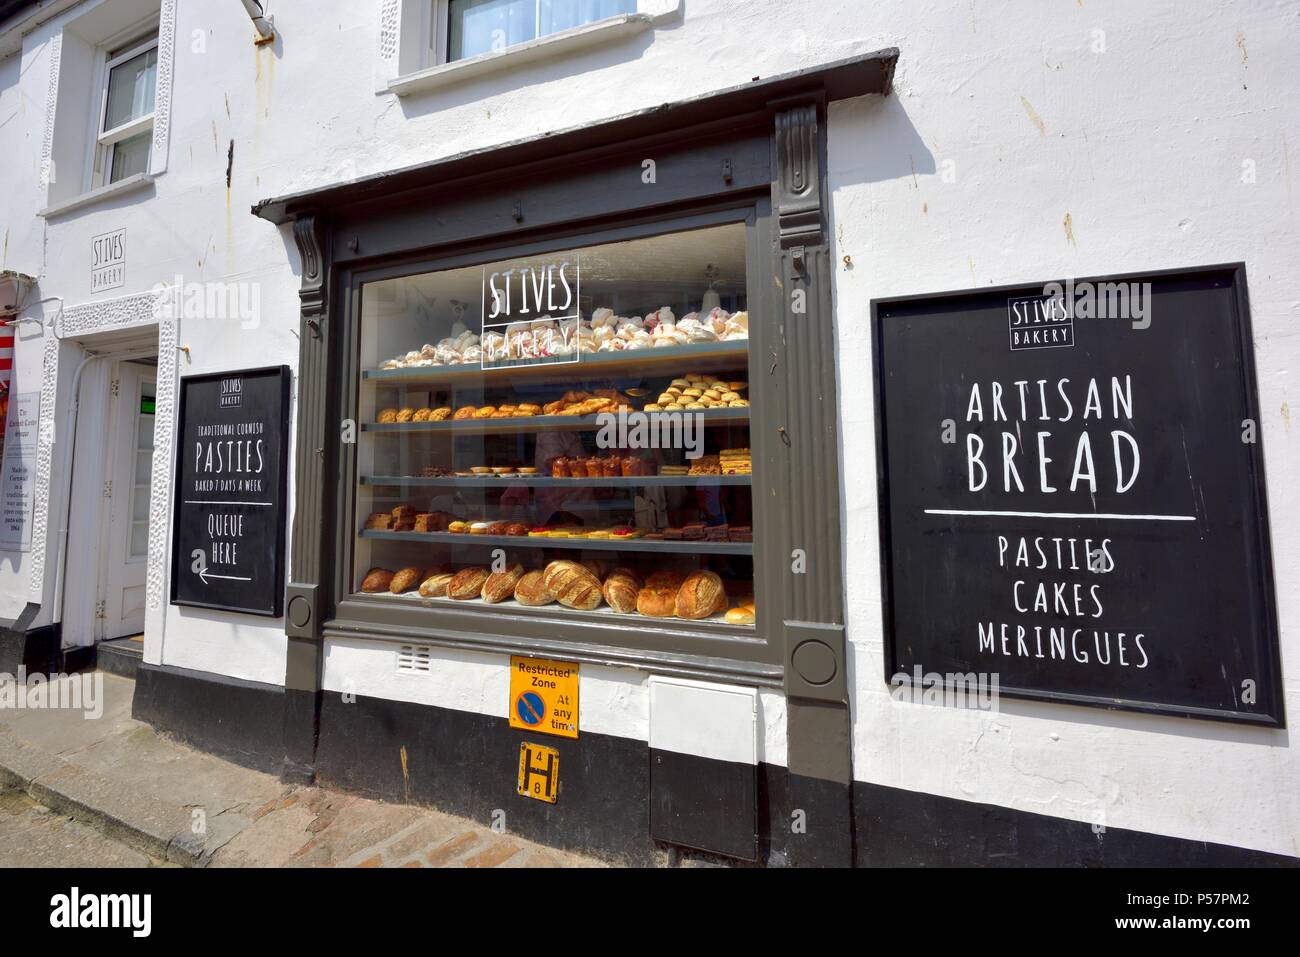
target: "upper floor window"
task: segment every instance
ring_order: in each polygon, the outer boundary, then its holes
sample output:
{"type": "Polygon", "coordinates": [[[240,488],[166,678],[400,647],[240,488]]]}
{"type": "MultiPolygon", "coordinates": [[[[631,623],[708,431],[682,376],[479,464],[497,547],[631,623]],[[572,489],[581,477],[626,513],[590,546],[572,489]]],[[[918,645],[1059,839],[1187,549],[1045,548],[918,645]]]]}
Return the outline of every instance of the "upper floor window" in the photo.
{"type": "Polygon", "coordinates": [[[637,0],[450,0],[446,4],[448,23],[448,42],[446,60],[450,62],[504,49],[511,46],[611,17],[637,12],[637,0]]]}
{"type": "Polygon", "coordinates": [[[153,128],[158,56],[158,38],[155,34],[108,53],[103,76],[102,97],[95,164],[97,185],[109,184],[138,173],[148,172],[153,128]]]}

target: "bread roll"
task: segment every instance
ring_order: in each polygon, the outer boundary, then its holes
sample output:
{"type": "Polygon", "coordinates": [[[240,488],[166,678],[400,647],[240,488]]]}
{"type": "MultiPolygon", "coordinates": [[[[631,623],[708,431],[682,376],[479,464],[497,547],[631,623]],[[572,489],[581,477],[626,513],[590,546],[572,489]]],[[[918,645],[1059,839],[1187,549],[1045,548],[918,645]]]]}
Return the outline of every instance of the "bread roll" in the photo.
{"type": "Polygon", "coordinates": [[[512,597],[518,583],[525,573],[522,565],[516,564],[511,566],[504,571],[491,574],[484,583],[480,593],[482,598],[489,603],[499,603],[512,597]]]}
{"type": "Polygon", "coordinates": [[[698,571],[688,576],[676,595],[675,612],[678,617],[690,620],[701,620],[722,611],[726,606],[727,599],[722,580],[717,574],[709,571],[698,571]]]}
{"type": "Polygon", "coordinates": [[[642,615],[658,618],[669,618],[674,616],[675,612],[677,594],[684,580],[684,576],[677,572],[661,571],[651,575],[637,595],[636,610],[642,615]]]}
{"type": "Polygon", "coordinates": [[[389,589],[393,594],[401,594],[417,586],[425,576],[423,568],[415,567],[408,567],[400,570],[392,576],[389,589]]]}
{"type": "Polygon", "coordinates": [[[631,614],[636,612],[638,595],[642,586],[641,578],[628,568],[617,568],[607,577],[602,589],[602,594],[607,604],[615,611],[621,614],[631,614]]]}
{"type": "Polygon", "coordinates": [[[448,572],[440,572],[424,579],[419,588],[419,594],[423,597],[446,597],[450,583],[455,576],[448,572]]]}
{"type": "Polygon", "coordinates": [[[752,609],[742,606],[738,606],[727,611],[725,617],[727,623],[739,625],[749,625],[755,623],[755,613],[752,609]]]}
{"type": "Polygon", "coordinates": [[[519,604],[532,607],[539,607],[554,603],[555,599],[545,588],[543,571],[537,570],[525,573],[515,586],[514,595],[515,599],[519,604]]]}
{"type": "Polygon", "coordinates": [[[491,573],[487,568],[477,567],[471,567],[462,570],[453,577],[448,586],[448,597],[458,600],[467,600],[479,597],[483,586],[491,573]]]}
{"type": "Polygon", "coordinates": [[[395,574],[387,569],[373,568],[366,573],[360,589],[364,593],[381,593],[388,590],[395,574]]]}
{"type": "Polygon", "coordinates": [[[593,610],[602,603],[601,581],[589,570],[582,565],[574,562],[561,560],[550,563],[544,571],[544,586],[549,594],[563,606],[580,610],[593,610]]]}

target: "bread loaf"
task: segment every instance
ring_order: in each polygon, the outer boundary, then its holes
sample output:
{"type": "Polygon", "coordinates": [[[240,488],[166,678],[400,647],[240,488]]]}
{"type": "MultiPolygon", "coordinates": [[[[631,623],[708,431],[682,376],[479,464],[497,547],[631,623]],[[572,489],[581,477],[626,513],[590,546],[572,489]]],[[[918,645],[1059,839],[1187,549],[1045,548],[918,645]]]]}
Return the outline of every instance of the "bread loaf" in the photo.
{"type": "Polygon", "coordinates": [[[602,600],[600,580],[589,570],[582,565],[574,562],[561,560],[550,563],[544,571],[544,586],[549,594],[563,606],[581,610],[592,610],[599,606],[602,600]]]}
{"type": "Polygon", "coordinates": [[[482,598],[489,603],[499,603],[512,597],[518,583],[525,573],[522,565],[516,564],[511,566],[504,571],[491,574],[484,583],[480,593],[482,598]]]}
{"type": "Polygon", "coordinates": [[[417,586],[425,576],[423,568],[413,567],[408,567],[400,570],[392,576],[389,589],[392,594],[401,594],[417,586]]]}
{"type": "Polygon", "coordinates": [[[462,570],[454,575],[448,585],[448,597],[458,600],[467,600],[479,597],[483,586],[491,573],[487,568],[477,567],[469,567],[462,570]]]}
{"type": "Polygon", "coordinates": [[[641,578],[628,568],[616,568],[606,579],[602,589],[602,594],[606,603],[615,611],[621,614],[631,614],[636,612],[638,594],[642,586],[641,578]]]}
{"type": "Polygon", "coordinates": [[[394,572],[381,568],[373,568],[365,575],[361,587],[362,593],[381,593],[388,590],[394,576],[394,572]]]}
{"type": "Polygon", "coordinates": [[[636,610],[641,614],[649,617],[662,618],[673,617],[675,613],[676,597],[685,577],[677,572],[656,572],[647,579],[644,587],[637,594],[636,610]]]}
{"type": "Polygon", "coordinates": [[[545,588],[543,571],[538,570],[528,572],[523,575],[515,586],[514,597],[519,604],[532,607],[539,607],[554,603],[555,599],[545,588]]]}
{"type": "Polygon", "coordinates": [[[447,597],[448,587],[454,577],[454,573],[444,572],[439,572],[425,579],[420,585],[419,594],[423,597],[447,597]]]}
{"type": "Polygon", "coordinates": [[[686,578],[676,596],[675,612],[678,617],[690,620],[700,620],[711,616],[725,609],[727,600],[722,580],[717,574],[709,571],[697,571],[686,578]]]}

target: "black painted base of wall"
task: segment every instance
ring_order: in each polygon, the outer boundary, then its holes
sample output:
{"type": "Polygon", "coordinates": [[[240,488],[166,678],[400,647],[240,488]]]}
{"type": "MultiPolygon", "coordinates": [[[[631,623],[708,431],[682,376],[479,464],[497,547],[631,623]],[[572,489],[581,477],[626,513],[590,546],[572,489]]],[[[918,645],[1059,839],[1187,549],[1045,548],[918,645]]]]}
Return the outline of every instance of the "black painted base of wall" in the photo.
{"type": "MultiPolygon", "coordinates": [[[[386,800],[428,805],[490,825],[502,818],[506,831],[548,845],[634,865],[662,865],[669,847],[651,838],[651,750],[646,742],[584,732],[578,740],[527,734],[510,728],[506,719],[403,702],[326,692],[322,697],[315,779],[321,784],[386,800]],[[521,796],[516,792],[520,742],[527,740],[559,750],[559,800],[553,805],[521,796]]],[[[757,770],[758,863],[768,866],[1006,866],[1145,867],[1300,866],[1300,858],[1114,828],[1096,834],[1089,824],[855,781],[851,788],[852,818],[845,819],[845,786],[789,774],[785,768],[760,763],[757,770]]],[[[248,766],[283,774],[286,694],[283,688],[180,669],[141,664],[138,674],[133,715],[195,746],[248,766]]],[[[673,783],[682,800],[717,805],[736,778],[732,765],[692,758],[693,773],[673,783]]],[[[733,832],[752,826],[754,808],[741,809],[733,832]]]]}
{"type": "Polygon", "coordinates": [[[1092,825],[992,805],[988,805],[859,782],[853,784],[857,866],[1026,867],[1168,867],[1175,868],[1300,866],[1300,859],[1232,846],[1194,841],[1110,827],[1097,834],[1092,825]]]}
{"type": "Polygon", "coordinates": [[[32,629],[14,628],[0,628],[0,674],[18,675],[20,668],[25,668],[27,673],[47,675],[60,672],[60,629],[58,625],[50,625],[32,629]]]}
{"type": "Polygon", "coordinates": [[[132,713],[136,719],[144,721],[190,745],[246,767],[279,774],[284,760],[283,731],[284,691],[283,687],[172,667],[153,665],[142,662],[138,665],[132,713]]]}

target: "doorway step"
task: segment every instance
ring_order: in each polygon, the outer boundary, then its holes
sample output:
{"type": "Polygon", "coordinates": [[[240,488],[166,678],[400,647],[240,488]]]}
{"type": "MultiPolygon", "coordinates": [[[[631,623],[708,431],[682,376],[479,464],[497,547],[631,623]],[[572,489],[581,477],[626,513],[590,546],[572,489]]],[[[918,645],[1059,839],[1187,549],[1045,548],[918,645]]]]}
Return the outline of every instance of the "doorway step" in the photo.
{"type": "Polygon", "coordinates": [[[97,646],[97,666],[106,672],[134,679],[139,664],[143,656],[143,635],[138,635],[99,642],[97,646]]]}

